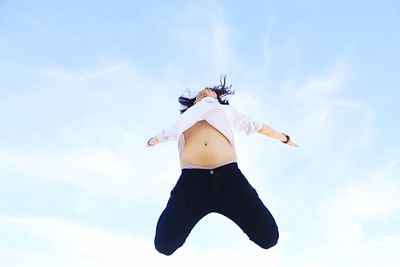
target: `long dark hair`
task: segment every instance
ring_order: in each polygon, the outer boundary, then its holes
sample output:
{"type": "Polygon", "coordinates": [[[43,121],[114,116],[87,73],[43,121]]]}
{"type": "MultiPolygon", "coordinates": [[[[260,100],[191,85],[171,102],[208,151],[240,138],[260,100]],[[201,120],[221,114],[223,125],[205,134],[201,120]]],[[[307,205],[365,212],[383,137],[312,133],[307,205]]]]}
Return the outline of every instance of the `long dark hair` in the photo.
{"type": "MultiPolygon", "coordinates": [[[[220,77],[220,85],[211,87],[208,87],[217,94],[217,99],[219,103],[225,105],[229,105],[229,101],[226,99],[221,99],[224,98],[228,95],[232,95],[236,92],[231,90],[232,85],[227,86],[226,83],[226,75],[220,77]]],[[[186,97],[181,95],[178,99],[179,103],[182,105],[182,109],[180,109],[180,114],[184,113],[187,109],[194,105],[194,103],[196,99],[196,97],[190,98],[192,97],[186,97]]]]}

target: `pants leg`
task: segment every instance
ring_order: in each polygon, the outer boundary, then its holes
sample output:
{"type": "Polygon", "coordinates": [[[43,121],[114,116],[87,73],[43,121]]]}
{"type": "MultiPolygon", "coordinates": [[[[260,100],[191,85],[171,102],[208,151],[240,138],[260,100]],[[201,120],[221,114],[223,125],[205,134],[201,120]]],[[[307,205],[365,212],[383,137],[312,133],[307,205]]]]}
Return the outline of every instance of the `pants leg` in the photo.
{"type": "Polygon", "coordinates": [[[161,253],[166,255],[170,255],[183,245],[191,231],[200,219],[211,212],[217,212],[229,218],[233,221],[247,234],[250,239],[261,247],[266,249],[275,245],[279,237],[278,228],[272,215],[259,198],[257,192],[249,183],[236,164],[229,164],[211,171],[207,170],[187,170],[183,172],[176,185],[172,191],[167,206],[161,215],[157,224],[155,240],[154,239],[156,249],[161,253]]]}
{"type": "Polygon", "coordinates": [[[279,236],[278,228],[272,215],[258,196],[257,192],[249,183],[238,167],[234,169],[231,169],[229,173],[225,173],[227,179],[232,179],[230,185],[219,197],[217,212],[218,212],[234,221],[247,235],[250,239],[261,247],[267,249],[277,244],[279,236]]]}
{"type": "Polygon", "coordinates": [[[191,231],[200,219],[210,212],[207,198],[207,183],[200,177],[196,177],[187,173],[182,173],[177,183],[171,193],[170,198],[165,209],[162,213],[157,223],[155,240],[154,241],[155,247],[161,254],[170,255],[183,245],[191,231]]]}

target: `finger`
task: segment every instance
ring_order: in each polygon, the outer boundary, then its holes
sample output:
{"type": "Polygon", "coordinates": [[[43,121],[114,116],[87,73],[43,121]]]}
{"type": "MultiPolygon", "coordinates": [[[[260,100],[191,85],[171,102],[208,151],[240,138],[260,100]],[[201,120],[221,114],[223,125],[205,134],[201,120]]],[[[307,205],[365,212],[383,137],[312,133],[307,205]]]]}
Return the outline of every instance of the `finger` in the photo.
{"type": "Polygon", "coordinates": [[[291,142],[289,145],[296,147],[297,147],[300,146],[295,143],[291,142]]]}

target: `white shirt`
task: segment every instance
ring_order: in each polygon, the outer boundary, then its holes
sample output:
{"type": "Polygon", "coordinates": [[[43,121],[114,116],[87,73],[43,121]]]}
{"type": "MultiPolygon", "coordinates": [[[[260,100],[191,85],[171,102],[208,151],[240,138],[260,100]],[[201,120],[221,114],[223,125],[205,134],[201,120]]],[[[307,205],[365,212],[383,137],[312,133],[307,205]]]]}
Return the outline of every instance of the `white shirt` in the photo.
{"type": "Polygon", "coordinates": [[[183,151],[185,142],[183,132],[192,126],[198,121],[205,120],[211,125],[222,133],[229,141],[234,148],[234,131],[239,131],[250,135],[262,128],[262,124],[243,114],[239,113],[236,109],[229,105],[221,105],[217,99],[210,97],[205,97],[187,110],[173,123],[169,125],[157,134],[156,137],[160,142],[178,140],[178,146],[179,154],[181,155],[183,151]]]}

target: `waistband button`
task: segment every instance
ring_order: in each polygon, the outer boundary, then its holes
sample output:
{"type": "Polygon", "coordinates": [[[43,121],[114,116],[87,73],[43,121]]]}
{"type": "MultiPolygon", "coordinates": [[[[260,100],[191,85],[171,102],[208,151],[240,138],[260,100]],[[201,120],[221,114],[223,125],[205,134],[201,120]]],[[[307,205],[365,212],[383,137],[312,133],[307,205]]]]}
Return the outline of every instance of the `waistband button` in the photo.
{"type": "Polygon", "coordinates": [[[214,170],[210,170],[210,174],[214,174],[214,170]]]}

